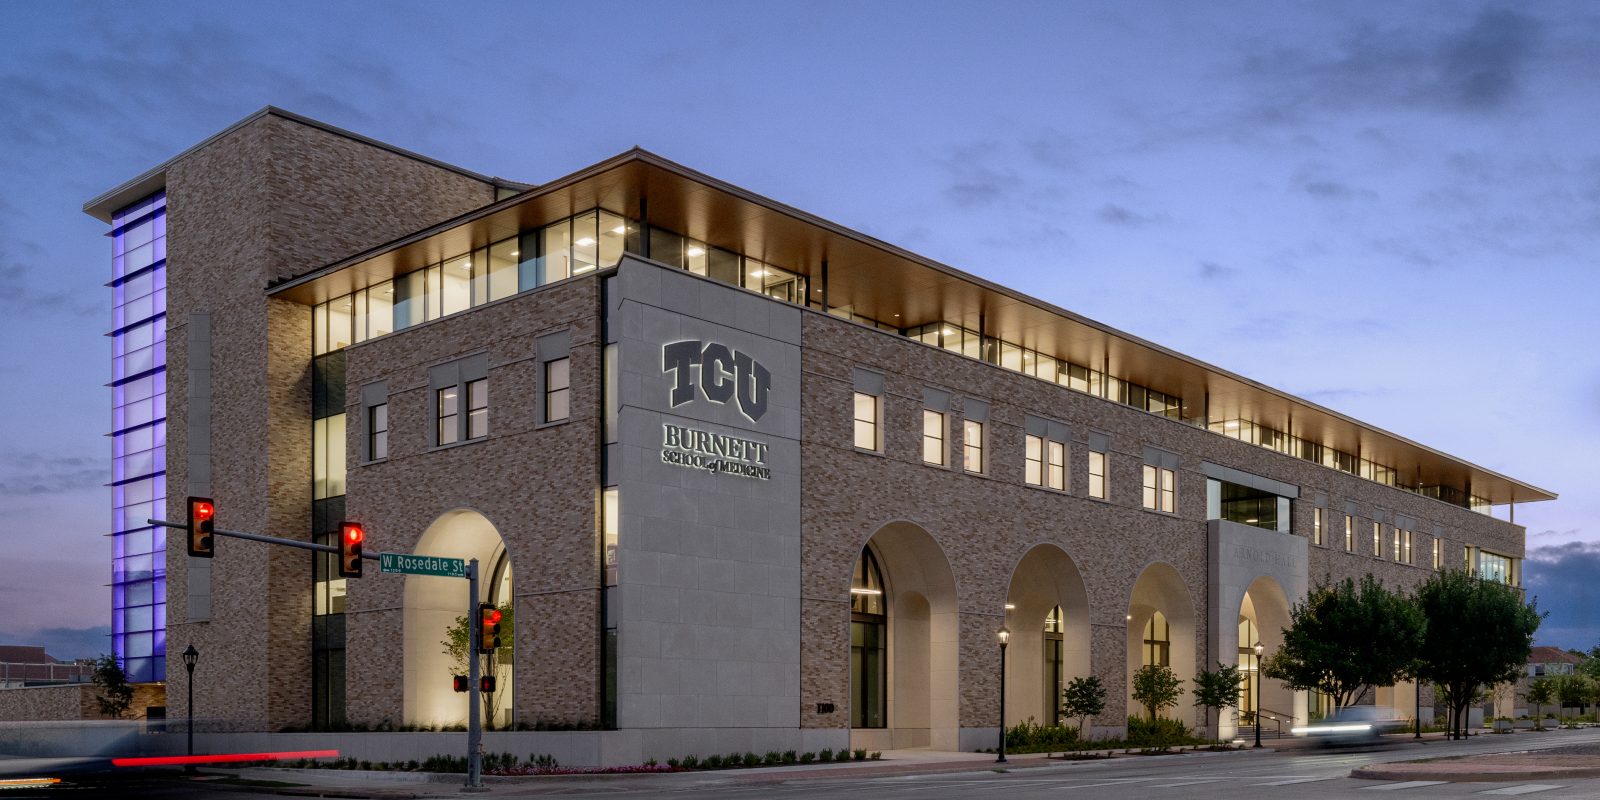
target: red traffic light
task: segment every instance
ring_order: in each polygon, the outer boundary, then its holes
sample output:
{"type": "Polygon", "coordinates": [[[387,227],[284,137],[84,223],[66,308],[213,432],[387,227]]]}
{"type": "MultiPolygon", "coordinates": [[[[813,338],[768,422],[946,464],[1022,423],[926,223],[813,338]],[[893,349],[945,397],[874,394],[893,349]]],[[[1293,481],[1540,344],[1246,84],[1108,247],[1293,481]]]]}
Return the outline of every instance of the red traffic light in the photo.
{"type": "Polygon", "coordinates": [[[338,575],[346,578],[361,577],[363,565],[362,547],[364,540],[364,530],[360,523],[348,521],[340,522],[339,561],[338,575]]]}
{"type": "Polygon", "coordinates": [[[210,558],[214,556],[214,525],[215,507],[212,499],[189,496],[187,500],[187,517],[186,521],[187,551],[190,556],[197,557],[210,558]]]}
{"type": "Polygon", "coordinates": [[[469,687],[469,680],[468,676],[460,675],[453,675],[453,688],[454,692],[463,693],[468,691],[469,687]]]}
{"type": "Polygon", "coordinates": [[[480,676],[480,691],[486,693],[493,693],[496,689],[496,678],[493,676],[480,676]]]}
{"type": "Polygon", "coordinates": [[[480,603],[479,608],[479,620],[478,629],[479,639],[477,651],[481,654],[492,654],[502,644],[498,635],[501,621],[503,616],[501,611],[490,603],[480,603]]]}
{"type": "Polygon", "coordinates": [[[485,611],[484,617],[484,621],[489,624],[498,624],[502,618],[502,612],[494,608],[490,608],[485,611]]]}

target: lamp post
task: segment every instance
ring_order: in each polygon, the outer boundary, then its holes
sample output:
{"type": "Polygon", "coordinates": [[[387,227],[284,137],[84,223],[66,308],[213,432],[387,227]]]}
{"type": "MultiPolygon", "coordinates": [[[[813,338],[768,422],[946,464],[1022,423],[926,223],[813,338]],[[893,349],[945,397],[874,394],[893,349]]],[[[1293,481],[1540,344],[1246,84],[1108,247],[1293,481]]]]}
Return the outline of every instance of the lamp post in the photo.
{"type": "MultiPolygon", "coordinates": [[[[181,655],[188,675],[187,686],[187,749],[188,755],[192,757],[194,753],[193,720],[193,676],[199,653],[191,642],[181,655]]],[[[191,764],[186,767],[186,772],[195,772],[195,767],[191,764]]]]}
{"type": "Polygon", "coordinates": [[[1010,631],[1006,627],[1002,626],[997,633],[1000,650],[1000,719],[999,750],[996,763],[1006,763],[1005,689],[1006,665],[1006,650],[1010,635],[1010,631]]]}
{"type": "Polygon", "coordinates": [[[1415,708],[1414,712],[1415,728],[1414,739],[1421,739],[1420,706],[1420,678],[1414,678],[1414,692],[1415,708]]]}
{"type": "Polygon", "coordinates": [[[1255,742],[1253,748],[1262,748],[1261,741],[1260,697],[1262,686],[1261,658],[1264,651],[1263,645],[1258,641],[1253,648],[1255,656],[1255,673],[1252,677],[1254,682],[1253,691],[1255,708],[1254,713],[1255,742]]]}

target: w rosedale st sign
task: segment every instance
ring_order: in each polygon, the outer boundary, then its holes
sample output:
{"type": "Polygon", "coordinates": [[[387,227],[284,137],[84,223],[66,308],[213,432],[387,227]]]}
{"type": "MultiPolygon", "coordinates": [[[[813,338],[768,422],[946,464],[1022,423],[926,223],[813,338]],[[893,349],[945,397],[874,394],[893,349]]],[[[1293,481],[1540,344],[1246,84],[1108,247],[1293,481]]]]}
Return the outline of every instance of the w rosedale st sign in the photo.
{"type": "Polygon", "coordinates": [[[399,553],[379,552],[380,572],[459,578],[467,577],[466,563],[463,559],[414,555],[399,553]]]}

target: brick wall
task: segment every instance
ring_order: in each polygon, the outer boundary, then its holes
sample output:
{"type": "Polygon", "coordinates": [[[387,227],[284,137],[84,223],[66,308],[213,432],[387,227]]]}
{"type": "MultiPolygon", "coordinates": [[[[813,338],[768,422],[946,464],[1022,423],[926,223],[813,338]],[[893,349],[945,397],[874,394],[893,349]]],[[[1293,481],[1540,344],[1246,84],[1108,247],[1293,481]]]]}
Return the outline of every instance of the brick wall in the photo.
{"type": "MultiPolygon", "coordinates": [[[[186,325],[189,312],[210,312],[213,375],[209,482],[221,527],[307,539],[310,526],[310,308],[264,296],[269,280],[303,272],[493,201],[493,187],[459,174],[274,115],[266,115],[183,157],[168,169],[168,515],[177,520],[189,487],[186,325]]],[[[170,531],[167,544],[169,676],[184,672],[177,654],[191,642],[203,653],[199,672],[230,676],[230,680],[197,681],[196,710],[227,708],[238,727],[255,729],[305,725],[310,719],[310,557],[307,553],[238,540],[220,539],[212,566],[212,614],[210,622],[188,623],[185,543],[170,531]]],[[[171,714],[183,715],[185,698],[176,695],[171,714]]]]}

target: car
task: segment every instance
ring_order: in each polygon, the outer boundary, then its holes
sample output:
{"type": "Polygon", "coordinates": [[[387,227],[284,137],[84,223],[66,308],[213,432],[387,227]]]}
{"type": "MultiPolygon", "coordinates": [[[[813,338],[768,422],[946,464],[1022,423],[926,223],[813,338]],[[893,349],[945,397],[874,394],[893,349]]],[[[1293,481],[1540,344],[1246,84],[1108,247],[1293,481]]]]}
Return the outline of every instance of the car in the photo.
{"type": "Polygon", "coordinates": [[[1405,721],[1389,717],[1384,710],[1374,706],[1351,706],[1342,709],[1321,720],[1305,726],[1297,726],[1290,731],[1295,735],[1326,744],[1364,744],[1378,742],[1381,736],[1400,729],[1405,721]]]}

